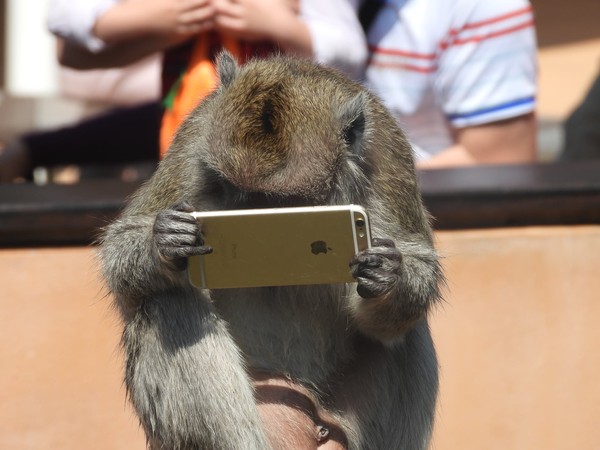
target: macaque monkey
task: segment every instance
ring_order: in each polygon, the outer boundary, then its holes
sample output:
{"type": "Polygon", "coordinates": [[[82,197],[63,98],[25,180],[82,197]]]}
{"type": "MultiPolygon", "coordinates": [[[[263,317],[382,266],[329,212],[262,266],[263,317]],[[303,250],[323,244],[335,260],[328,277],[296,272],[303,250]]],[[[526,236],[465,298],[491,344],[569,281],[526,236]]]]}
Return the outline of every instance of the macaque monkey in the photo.
{"type": "Polygon", "coordinates": [[[100,252],[103,274],[124,322],[123,345],[126,356],[125,376],[128,393],[152,449],[252,450],[333,447],[353,449],[427,449],[432,428],[438,384],[436,358],[426,316],[439,299],[443,277],[417,184],[411,148],[393,118],[370,92],[333,70],[302,59],[280,56],[239,65],[225,52],[218,59],[219,86],[197,106],[179,130],[170,149],[149,181],[134,195],[121,217],[105,229],[100,252]],[[347,284],[208,290],[193,288],[186,274],[187,256],[210,253],[191,211],[341,204],[360,204],[369,212],[373,245],[347,262],[356,282],[347,284]],[[314,427],[314,443],[301,445],[295,436],[305,432],[300,419],[294,432],[293,414],[304,415],[314,427]]]}

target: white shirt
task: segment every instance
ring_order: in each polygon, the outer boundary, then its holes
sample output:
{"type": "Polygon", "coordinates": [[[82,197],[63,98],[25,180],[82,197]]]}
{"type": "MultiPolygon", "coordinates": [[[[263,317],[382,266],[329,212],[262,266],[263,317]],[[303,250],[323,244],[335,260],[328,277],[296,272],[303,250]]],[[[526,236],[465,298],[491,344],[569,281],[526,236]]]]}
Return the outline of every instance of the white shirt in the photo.
{"type": "MultiPolygon", "coordinates": [[[[311,34],[314,59],[318,62],[336,67],[355,79],[362,78],[367,57],[366,40],[357,16],[358,0],[300,0],[300,13],[311,34]]],[[[94,52],[99,52],[107,45],[91,32],[98,17],[120,0],[52,0],[49,7],[47,23],[51,33],[76,43],[94,52]]]]}
{"type": "Polygon", "coordinates": [[[527,0],[388,0],[382,8],[369,31],[368,40],[371,57],[366,74],[366,82],[383,100],[417,148],[417,156],[422,159],[432,156],[453,144],[452,129],[487,123],[518,116],[531,112],[535,107],[536,82],[537,78],[536,45],[532,8],[527,0]]]}
{"type": "Polygon", "coordinates": [[[49,29],[53,34],[82,46],[93,52],[98,52],[105,48],[106,44],[94,35],[92,31],[97,19],[108,9],[120,0],[51,0],[48,7],[47,24],[49,29]]]}

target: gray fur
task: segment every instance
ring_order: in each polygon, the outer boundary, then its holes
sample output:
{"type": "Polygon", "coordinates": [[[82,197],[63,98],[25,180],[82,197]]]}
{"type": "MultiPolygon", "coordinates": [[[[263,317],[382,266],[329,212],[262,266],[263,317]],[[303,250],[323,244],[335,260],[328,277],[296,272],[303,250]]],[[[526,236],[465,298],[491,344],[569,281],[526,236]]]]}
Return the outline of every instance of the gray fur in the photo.
{"type": "Polygon", "coordinates": [[[152,178],[135,195],[120,218],[106,229],[100,253],[105,278],[124,320],[123,346],[127,357],[126,382],[129,394],[152,449],[270,449],[257,413],[249,368],[279,373],[308,388],[344,431],[350,449],[426,449],[431,434],[437,389],[437,362],[427,323],[427,313],[440,297],[439,286],[443,279],[426,214],[419,196],[410,147],[392,118],[374,96],[334,71],[305,61],[280,56],[237,67],[228,55],[220,57],[221,87],[198,106],[178,132],[171,149],[152,178]],[[273,206],[363,204],[370,216],[375,245],[349,262],[357,284],[201,291],[190,287],[185,270],[187,256],[210,252],[188,211],[273,206]]]}

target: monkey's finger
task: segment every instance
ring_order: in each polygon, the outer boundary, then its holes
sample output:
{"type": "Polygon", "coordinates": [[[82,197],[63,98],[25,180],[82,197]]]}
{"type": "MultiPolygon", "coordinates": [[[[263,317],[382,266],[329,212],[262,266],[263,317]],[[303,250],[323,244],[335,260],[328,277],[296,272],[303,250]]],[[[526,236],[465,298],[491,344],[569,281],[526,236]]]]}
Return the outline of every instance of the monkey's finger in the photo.
{"type": "Polygon", "coordinates": [[[372,241],[372,246],[375,247],[384,247],[395,248],[396,246],[394,241],[390,239],[386,238],[373,238],[372,241]]]}
{"type": "Polygon", "coordinates": [[[188,257],[200,255],[204,255],[209,254],[213,252],[213,248],[209,246],[184,246],[179,248],[179,257],[188,257]]]}
{"type": "Polygon", "coordinates": [[[170,236],[174,239],[183,239],[186,243],[188,239],[192,243],[198,241],[196,240],[201,239],[201,233],[199,229],[189,224],[185,225],[177,224],[160,224],[154,228],[154,234],[157,239],[160,235],[164,239],[170,236]]]}
{"type": "Polygon", "coordinates": [[[190,213],[195,211],[195,208],[190,203],[186,201],[182,201],[171,206],[169,209],[176,211],[190,213]]]}
{"type": "Polygon", "coordinates": [[[349,267],[350,267],[351,275],[355,278],[357,278],[364,274],[364,271],[367,270],[379,268],[379,266],[375,265],[371,266],[363,264],[357,263],[351,263],[349,267]]]}
{"type": "Polygon", "coordinates": [[[367,279],[379,283],[389,284],[394,282],[396,278],[395,274],[381,269],[363,268],[359,266],[356,272],[355,278],[358,280],[363,279],[367,279]]]}
{"type": "Polygon", "coordinates": [[[363,277],[370,278],[372,277],[372,273],[380,268],[381,267],[375,266],[375,267],[362,264],[356,264],[358,265],[351,266],[351,272],[353,277],[358,279],[359,278],[363,277]]]}
{"type": "Polygon", "coordinates": [[[154,238],[156,245],[160,248],[184,246],[192,246],[197,245],[198,236],[194,234],[186,234],[160,233],[156,233],[154,238]]]}
{"type": "Polygon", "coordinates": [[[190,253],[187,255],[190,256],[203,255],[210,254],[213,252],[213,248],[210,246],[199,245],[201,246],[194,246],[188,249],[190,253]]]}
{"type": "Polygon", "coordinates": [[[190,213],[186,212],[171,211],[167,216],[168,217],[175,221],[190,224],[197,226],[199,226],[198,222],[195,217],[193,217],[190,213]]]}
{"type": "Polygon", "coordinates": [[[198,233],[200,227],[196,220],[190,214],[173,211],[164,211],[158,215],[154,223],[154,232],[162,232],[185,233],[195,234],[198,233]]]}
{"type": "Polygon", "coordinates": [[[399,262],[402,260],[402,255],[400,251],[395,247],[373,247],[366,249],[359,253],[359,255],[366,255],[364,256],[376,255],[382,258],[399,262]]]}
{"type": "Polygon", "coordinates": [[[390,285],[384,284],[379,283],[374,281],[367,278],[358,278],[357,292],[360,297],[367,299],[379,297],[389,292],[391,288],[390,285]]]}
{"type": "Polygon", "coordinates": [[[203,255],[211,253],[213,251],[212,247],[206,246],[181,246],[177,247],[170,247],[164,249],[163,254],[166,257],[174,259],[177,258],[185,258],[198,255],[203,255]]]}
{"type": "Polygon", "coordinates": [[[356,255],[352,258],[350,262],[350,266],[354,266],[358,265],[366,267],[380,267],[383,263],[383,259],[380,255],[372,253],[363,253],[356,255]]]}

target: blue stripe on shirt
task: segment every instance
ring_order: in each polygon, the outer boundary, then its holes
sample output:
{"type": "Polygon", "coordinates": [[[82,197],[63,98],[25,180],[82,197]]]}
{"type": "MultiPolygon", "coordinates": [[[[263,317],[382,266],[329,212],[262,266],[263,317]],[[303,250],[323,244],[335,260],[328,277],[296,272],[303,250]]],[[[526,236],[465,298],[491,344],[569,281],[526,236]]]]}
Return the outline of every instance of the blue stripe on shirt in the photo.
{"type": "Polygon", "coordinates": [[[476,116],[490,113],[500,111],[506,109],[512,108],[516,106],[521,106],[527,104],[533,103],[536,97],[532,96],[530,97],[522,98],[498,105],[469,112],[452,114],[446,116],[451,120],[471,118],[476,116]]]}

